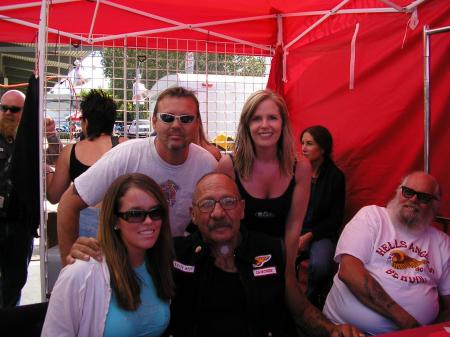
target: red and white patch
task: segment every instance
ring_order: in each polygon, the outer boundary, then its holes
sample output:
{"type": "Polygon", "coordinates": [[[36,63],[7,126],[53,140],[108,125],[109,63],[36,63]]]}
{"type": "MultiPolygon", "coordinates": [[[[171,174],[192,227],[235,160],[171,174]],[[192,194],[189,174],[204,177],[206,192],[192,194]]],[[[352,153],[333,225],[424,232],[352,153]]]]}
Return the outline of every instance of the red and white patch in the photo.
{"type": "Polygon", "coordinates": [[[257,269],[253,270],[253,273],[255,277],[258,277],[270,275],[277,274],[277,272],[276,267],[266,267],[268,268],[257,269]]]}
{"type": "Polygon", "coordinates": [[[195,269],[195,266],[186,265],[181,263],[177,261],[174,261],[173,264],[175,268],[183,272],[190,273],[194,273],[195,269]]]}
{"type": "Polygon", "coordinates": [[[257,256],[254,258],[255,262],[253,265],[254,268],[259,268],[261,267],[272,258],[271,254],[266,254],[268,255],[263,255],[257,256]]]}

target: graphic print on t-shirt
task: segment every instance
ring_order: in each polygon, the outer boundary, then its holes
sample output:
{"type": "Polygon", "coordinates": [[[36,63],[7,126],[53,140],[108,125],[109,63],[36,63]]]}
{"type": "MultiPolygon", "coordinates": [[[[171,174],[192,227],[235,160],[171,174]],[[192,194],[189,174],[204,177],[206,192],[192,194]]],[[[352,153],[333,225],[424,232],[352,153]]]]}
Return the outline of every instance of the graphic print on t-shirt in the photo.
{"type": "Polygon", "coordinates": [[[176,196],[177,192],[180,188],[175,182],[170,179],[160,184],[160,186],[166,197],[169,207],[173,207],[175,205],[176,201],[176,196]]]}
{"type": "Polygon", "coordinates": [[[396,269],[416,268],[424,264],[428,263],[428,261],[424,259],[423,260],[419,260],[409,256],[404,252],[399,250],[394,250],[389,254],[389,258],[391,262],[392,267],[396,269]]]}
{"type": "Polygon", "coordinates": [[[420,247],[414,243],[409,243],[403,240],[394,239],[379,245],[376,249],[376,253],[385,258],[388,267],[385,271],[386,274],[399,281],[414,284],[414,283],[430,283],[430,274],[434,274],[434,269],[430,264],[429,258],[427,250],[420,247]]]}

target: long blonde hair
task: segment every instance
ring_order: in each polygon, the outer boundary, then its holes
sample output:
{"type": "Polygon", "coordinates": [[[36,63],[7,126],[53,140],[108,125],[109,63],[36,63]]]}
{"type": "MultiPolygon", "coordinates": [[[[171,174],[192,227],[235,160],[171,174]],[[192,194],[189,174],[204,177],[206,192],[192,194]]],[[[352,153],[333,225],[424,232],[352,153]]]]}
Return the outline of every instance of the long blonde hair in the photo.
{"type": "Polygon", "coordinates": [[[198,118],[198,129],[193,139],[193,143],[203,147],[206,145],[211,145],[211,144],[208,140],[205,134],[201,117],[201,115],[199,115],[198,118]]]}
{"type": "Polygon", "coordinates": [[[251,170],[256,157],[255,149],[249,126],[251,120],[256,110],[262,102],[268,99],[272,100],[278,107],[282,121],[282,131],[277,144],[277,157],[279,161],[281,172],[286,175],[292,175],[294,164],[296,160],[295,142],[288,117],[288,112],[286,104],[283,98],[277,94],[269,90],[261,90],[254,93],[248,98],[243,107],[237,133],[234,151],[234,165],[236,170],[241,177],[246,178],[250,176],[251,170]]]}
{"type": "Polygon", "coordinates": [[[161,230],[158,238],[154,246],[146,251],[146,267],[152,278],[159,298],[167,300],[174,296],[174,283],[172,273],[172,265],[174,256],[173,245],[170,229],[168,204],[160,187],[154,180],[143,174],[137,173],[122,175],[114,181],[106,193],[101,208],[98,238],[104,254],[111,276],[111,285],[117,297],[118,303],[122,309],[132,311],[137,309],[140,304],[140,282],[129,260],[127,249],[121,237],[120,232],[113,229],[118,221],[117,211],[119,211],[121,199],[131,187],[137,188],[151,195],[156,199],[163,211],[161,230]]]}

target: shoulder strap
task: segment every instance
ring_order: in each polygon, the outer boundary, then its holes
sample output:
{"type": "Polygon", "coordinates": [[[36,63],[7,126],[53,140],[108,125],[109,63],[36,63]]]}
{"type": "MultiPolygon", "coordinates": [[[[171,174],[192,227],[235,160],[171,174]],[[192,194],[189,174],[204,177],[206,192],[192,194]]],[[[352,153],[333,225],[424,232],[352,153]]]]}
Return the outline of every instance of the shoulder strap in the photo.
{"type": "Polygon", "coordinates": [[[78,143],[74,143],[72,146],[70,153],[70,162],[72,162],[72,160],[76,158],[75,155],[75,148],[77,144],[78,143]]]}
{"type": "Polygon", "coordinates": [[[234,154],[230,153],[228,154],[233,164],[234,167],[234,160],[233,155],[234,154]]]}
{"type": "Polygon", "coordinates": [[[228,154],[232,162],[234,174],[235,176],[235,181],[240,191],[241,189],[244,190],[246,192],[242,185],[241,184],[238,172],[237,171],[235,168],[234,157],[232,153],[228,154]]]}

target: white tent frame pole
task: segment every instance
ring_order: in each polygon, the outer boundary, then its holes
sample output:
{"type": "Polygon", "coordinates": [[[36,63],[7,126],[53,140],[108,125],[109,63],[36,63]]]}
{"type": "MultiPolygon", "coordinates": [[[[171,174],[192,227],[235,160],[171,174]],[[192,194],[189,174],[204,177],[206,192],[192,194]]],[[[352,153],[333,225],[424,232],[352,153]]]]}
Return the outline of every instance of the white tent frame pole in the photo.
{"type": "Polygon", "coordinates": [[[278,15],[277,18],[277,43],[276,45],[277,47],[281,45],[282,47],[284,42],[283,39],[283,17],[280,15],[278,15]]]}
{"type": "MultiPolygon", "coordinates": [[[[66,32],[54,29],[48,27],[46,31],[51,33],[56,34],[77,40],[81,40],[81,41],[89,43],[88,39],[76,34],[66,32]]],[[[40,26],[36,24],[26,21],[9,17],[8,16],[0,15],[0,20],[2,20],[15,23],[24,26],[32,28],[39,30],[40,26]]]]}
{"type": "MultiPolygon", "coordinates": [[[[0,6],[0,12],[3,11],[28,8],[37,7],[41,7],[42,9],[42,5],[43,1],[38,1],[36,2],[32,2],[24,4],[20,4],[10,5],[0,6]]],[[[51,2],[53,5],[57,4],[61,4],[75,2],[80,2],[84,0],[55,0],[51,2]]]]}
{"type": "MultiPolygon", "coordinates": [[[[88,41],[91,43],[95,43],[113,40],[120,38],[127,37],[135,37],[139,36],[152,34],[156,33],[173,31],[185,29],[189,28],[189,24],[184,26],[180,26],[167,28],[141,32],[137,32],[122,34],[94,39],[88,41]]],[[[226,35],[205,30],[203,30],[205,34],[221,38],[230,41],[246,45],[268,51],[270,51],[271,47],[254,43],[244,40],[236,38],[226,35]]]]}
{"type": "Polygon", "coordinates": [[[291,46],[297,42],[307,34],[318,26],[324,21],[332,15],[336,13],[339,9],[349,2],[351,0],[344,0],[332,9],[326,14],[304,31],[295,38],[284,47],[284,49],[286,52],[289,48],[291,46]]]}
{"type": "Polygon", "coordinates": [[[388,6],[393,8],[394,9],[399,12],[404,12],[405,10],[404,8],[389,0],[378,0],[388,6]]]}
{"type": "Polygon", "coordinates": [[[426,1],[428,0],[417,0],[415,1],[414,1],[409,5],[405,7],[406,11],[409,12],[413,10],[421,4],[426,1]]]}
{"type": "MultiPolygon", "coordinates": [[[[38,128],[39,126],[38,139],[39,149],[44,149],[43,148],[43,138],[44,134],[43,130],[44,110],[45,109],[44,100],[45,71],[46,49],[46,40],[47,34],[46,30],[47,24],[48,4],[48,0],[42,1],[40,16],[38,36],[38,74],[37,74],[39,81],[39,109],[38,128]]],[[[43,150],[39,151],[39,167],[40,213],[40,224],[39,228],[40,232],[40,242],[39,247],[40,261],[41,297],[42,302],[46,300],[46,291],[48,286],[47,269],[47,258],[46,249],[47,245],[46,216],[46,209],[44,203],[44,182],[42,178],[44,176],[43,163],[43,150]]]]}
{"type": "MultiPolygon", "coordinates": [[[[196,28],[196,25],[200,25],[204,26],[206,25],[211,26],[211,24],[202,23],[200,24],[191,24],[189,25],[184,23],[169,19],[146,12],[134,9],[108,1],[104,1],[100,0],[102,3],[107,4],[113,7],[128,11],[132,13],[155,19],[163,22],[177,26],[184,26],[181,29],[189,28],[195,31],[205,34],[225,39],[230,41],[247,45],[269,51],[272,49],[264,45],[260,45],[252,42],[236,38],[226,35],[200,28],[196,28]]],[[[241,20],[241,22],[258,20],[260,19],[254,19],[249,18],[245,19],[232,19],[235,20],[241,20]]],[[[125,34],[130,37],[139,36],[134,33],[125,34]]],[[[103,41],[116,39],[117,37],[111,36],[103,41]]],[[[220,24],[225,24],[226,21],[222,20],[220,24]]],[[[98,40],[93,39],[94,44],[98,40]]],[[[175,27],[170,27],[166,29],[172,29],[175,27]]],[[[273,17],[269,15],[270,16],[263,16],[266,17],[273,17]]],[[[118,37],[121,38],[122,33],[118,37]]],[[[165,32],[162,30],[158,32],[165,32]]]]}
{"type": "Polygon", "coordinates": [[[127,117],[128,113],[127,106],[127,73],[128,69],[127,67],[128,55],[128,51],[127,38],[125,35],[124,39],[123,52],[123,101],[125,102],[123,115],[124,115],[124,137],[128,137],[128,130],[127,117]]]}
{"type": "Polygon", "coordinates": [[[96,5],[92,19],[91,24],[89,31],[88,37],[89,41],[92,37],[93,31],[95,24],[97,16],[99,5],[99,0],[97,0],[96,3],[96,5]]]}
{"type": "MultiPolygon", "coordinates": [[[[273,18],[275,19],[277,15],[269,15],[236,19],[216,21],[196,24],[183,24],[170,22],[171,20],[160,17],[156,17],[152,14],[136,10],[128,9],[133,13],[156,19],[161,19],[161,21],[177,25],[176,27],[172,27],[128,33],[125,35],[130,37],[148,34],[173,31],[178,30],[191,28],[200,32],[227,39],[233,39],[234,42],[249,44],[259,48],[260,46],[247,41],[236,39],[225,35],[202,29],[196,29],[201,27],[210,26],[240,22],[246,22],[273,18]]],[[[95,39],[90,39],[79,35],[48,27],[48,32],[66,37],[80,40],[89,43],[101,42],[111,40],[120,39],[124,37],[124,33],[95,39]]],[[[399,13],[395,10],[390,8],[368,8],[366,9],[347,9],[336,11],[335,15],[343,14],[386,13],[399,13]]],[[[30,22],[2,15],[0,15],[0,20],[11,22],[28,27],[38,29],[39,26],[30,22]]],[[[281,14],[281,17],[312,16],[325,15],[330,11],[311,11],[309,12],[304,12],[281,14]]],[[[19,5],[15,6],[4,6],[0,7],[0,11],[14,9],[27,8],[37,6],[35,5],[19,5]]],[[[53,1],[52,5],[71,2],[75,2],[80,0],[62,0],[58,1],[53,1]]],[[[128,8],[124,6],[114,4],[113,6],[121,9],[128,8]]],[[[420,3],[426,0],[420,0],[420,3]]],[[[103,2],[109,4],[111,2],[103,2]]]]}
{"type": "Polygon", "coordinates": [[[429,29],[429,26],[424,26],[423,29],[424,57],[424,171],[428,173],[430,172],[430,121],[431,115],[430,92],[430,36],[434,34],[437,34],[446,32],[450,32],[450,26],[447,26],[434,29],[429,29]]]}
{"type": "MultiPolygon", "coordinates": [[[[334,15],[339,15],[358,14],[362,14],[385,13],[398,13],[398,11],[394,9],[390,8],[357,8],[353,9],[341,9],[335,12],[334,15]]],[[[320,11],[314,11],[300,12],[281,14],[282,17],[291,17],[312,16],[316,16],[329,14],[330,10],[322,10],[320,11]]]]}
{"type": "Polygon", "coordinates": [[[149,30],[132,32],[133,33],[127,33],[108,36],[96,38],[91,38],[90,41],[92,43],[96,43],[113,40],[120,39],[128,37],[135,37],[160,33],[176,31],[186,29],[190,28],[188,27],[190,26],[186,24],[186,25],[171,27],[165,28],[161,28],[149,30]]]}
{"type": "MultiPolygon", "coordinates": [[[[47,32],[74,39],[91,44],[129,37],[133,37],[173,31],[185,29],[191,29],[198,32],[217,37],[230,41],[262,49],[262,50],[271,51],[270,47],[254,43],[227,35],[204,29],[201,27],[208,27],[243,22],[271,19],[275,19],[279,16],[284,17],[307,16],[313,16],[324,15],[320,20],[310,27],[292,42],[288,47],[300,39],[331,15],[345,14],[380,13],[398,13],[399,10],[392,8],[341,9],[340,8],[350,0],[345,0],[330,11],[313,11],[283,14],[279,15],[275,14],[216,21],[192,24],[186,24],[150,13],[115,3],[108,0],[96,0],[96,6],[92,20],[88,38],[79,35],[47,27],[47,32]],[[101,37],[96,39],[92,37],[95,24],[100,3],[139,15],[174,25],[176,27],[171,27],[141,31],[124,34],[112,35],[105,37],[101,37]]],[[[13,9],[20,9],[40,6],[42,2],[33,2],[28,4],[0,6],[0,12],[13,9]]],[[[0,19],[36,29],[40,28],[36,24],[22,20],[0,15],[0,19]]],[[[400,8],[402,12],[411,10],[426,0],[416,0],[408,6],[404,8],[400,8]]],[[[53,5],[82,1],[80,0],[52,0],[53,5]]],[[[391,0],[379,0],[382,2],[391,3],[391,0]]]]}
{"type": "MultiPolygon", "coordinates": [[[[164,17],[147,12],[122,5],[106,0],[98,0],[102,3],[108,5],[112,7],[121,9],[125,11],[164,22],[169,24],[176,25],[186,25],[184,23],[164,17]]],[[[268,14],[270,15],[265,15],[233,19],[223,20],[202,23],[198,24],[204,26],[209,26],[226,24],[240,22],[254,21],[267,19],[276,18],[277,14],[268,14]]],[[[192,24],[192,26],[196,26],[196,24],[192,24]]]]}
{"type": "Polygon", "coordinates": [[[442,27],[434,29],[427,29],[426,33],[428,34],[426,35],[432,35],[450,31],[450,26],[444,26],[446,27],[442,27]]]}
{"type": "Polygon", "coordinates": [[[430,73],[429,52],[430,37],[427,33],[428,26],[423,26],[424,51],[424,171],[429,173],[429,138],[430,128],[429,124],[430,118],[430,100],[429,89],[430,73]]]}

